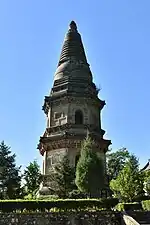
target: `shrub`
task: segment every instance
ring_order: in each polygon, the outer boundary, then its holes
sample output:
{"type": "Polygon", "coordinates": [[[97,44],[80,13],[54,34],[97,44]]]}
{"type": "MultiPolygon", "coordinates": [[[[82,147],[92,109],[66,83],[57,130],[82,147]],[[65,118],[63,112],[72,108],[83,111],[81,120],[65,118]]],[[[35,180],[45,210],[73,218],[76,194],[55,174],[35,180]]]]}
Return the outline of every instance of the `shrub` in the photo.
{"type": "Polygon", "coordinates": [[[146,211],[150,211],[150,200],[144,200],[146,201],[142,201],[142,208],[146,211]]]}
{"type": "Polygon", "coordinates": [[[41,195],[36,199],[41,200],[53,200],[58,199],[60,198],[56,195],[41,195]]]}
{"type": "Polygon", "coordinates": [[[140,196],[137,196],[132,200],[136,202],[140,202],[146,200],[150,200],[150,196],[142,195],[138,195],[140,196]]]}
{"type": "Polygon", "coordinates": [[[30,201],[24,200],[11,200],[5,201],[7,200],[1,200],[0,203],[0,211],[5,212],[21,211],[22,212],[23,210],[32,211],[49,211],[53,209],[61,210],[66,211],[82,210],[91,209],[110,209],[115,206],[118,202],[118,200],[116,199],[68,199],[62,200],[64,199],[59,199],[57,200],[28,200],[30,201]]]}
{"type": "Polygon", "coordinates": [[[31,194],[27,194],[29,195],[24,196],[24,199],[28,200],[32,200],[37,198],[31,194]]]}
{"type": "Polygon", "coordinates": [[[132,211],[137,210],[141,210],[142,208],[142,207],[141,203],[137,202],[132,202],[134,203],[118,203],[115,207],[116,210],[121,211],[125,211],[134,210],[132,211]]]}
{"type": "Polygon", "coordinates": [[[85,199],[87,197],[86,194],[83,193],[78,190],[74,190],[69,193],[69,198],[72,199],[85,199]]]}

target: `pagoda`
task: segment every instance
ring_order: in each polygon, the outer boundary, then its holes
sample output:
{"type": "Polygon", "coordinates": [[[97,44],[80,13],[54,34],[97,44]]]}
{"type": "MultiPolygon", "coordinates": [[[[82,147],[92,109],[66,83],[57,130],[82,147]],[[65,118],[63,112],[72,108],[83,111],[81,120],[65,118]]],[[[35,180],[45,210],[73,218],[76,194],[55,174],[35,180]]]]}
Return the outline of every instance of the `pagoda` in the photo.
{"type": "Polygon", "coordinates": [[[148,159],[148,161],[146,165],[140,170],[142,171],[150,171],[150,159],[148,159]]]}
{"type": "Polygon", "coordinates": [[[38,148],[41,154],[44,158],[43,163],[43,177],[45,177],[43,184],[43,190],[47,190],[50,185],[49,176],[53,169],[55,164],[62,159],[63,155],[67,154],[71,165],[76,166],[80,153],[81,144],[87,135],[87,131],[90,136],[94,141],[93,151],[96,151],[100,156],[103,162],[104,170],[105,172],[106,158],[106,153],[111,142],[110,140],[105,140],[103,137],[105,132],[101,127],[101,111],[105,105],[105,101],[100,100],[98,96],[99,91],[94,83],[90,67],[87,61],[81,37],[78,31],[76,23],[72,21],[69,26],[69,29],[65,37],[65,38],[57,68],[54,77],[53,86],[49,95],[45,97],[43,108],[47,118],[47,126],[43,136],[40,137],[38,148]]]}

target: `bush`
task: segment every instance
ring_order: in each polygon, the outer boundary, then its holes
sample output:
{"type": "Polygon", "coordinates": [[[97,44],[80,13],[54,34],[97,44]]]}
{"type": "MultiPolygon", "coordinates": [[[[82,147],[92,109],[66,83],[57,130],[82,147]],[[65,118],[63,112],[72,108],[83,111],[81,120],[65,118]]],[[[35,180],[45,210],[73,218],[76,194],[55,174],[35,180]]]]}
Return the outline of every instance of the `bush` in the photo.
{"type": "Polygon", "coordinates": [[[39,200],[55,200],[60,198],[56,195],[40,195],[40,196],[36,198],[39,200]]]}
{"type": "Polygon", "coordinates": [[[142,201],[142,208],[146,211],[150,211],[150,200],[144,200],[146,201],[142,201]]]}
{"type": "Polygon", "coordinates": [[[141,210],[142,208],[142,207],[141,203],[137,202],[132,202],[134,203],[118,203],[115,207],[116,210],[121,211],[126,211],[133,210],[131,211],[137,210],[141,210]]]}
{"type": "Polygon", "coordinates": [[[72,199],[85,199],[87,197],[86,194],[83,193],[78,190],[74,190],[69,193],[69,198],[72,199]]]}
{"type": "Polygon", "coordinates": [[[138,202],[140,202],[146,200],[150,200],[150,196],[142,195],[138,196],[133,199],[133,201],[138,202]]]}
{"type": "Polygon", "coordinates": [[[21,212],[25,210],[30,211],[48,211],[54,209],[66,211],[93,209],[110,209],[116,205],[117,203],[118,205],[118,200],[116,199],[68,199],[62,200],[64,199],[60,199],[58,200],[28,200],[30,201],[24,200],[1,200],[0,203],[0,211],[5,212],[21,211],[21,212]]]}
{"type": "Polygon", "coordinates": [[[28,200],[32,200],[37,198],[34,196],[31,195],[33,194],[29,194],[25,196],[24,195],[24,199],[28,200]]]}

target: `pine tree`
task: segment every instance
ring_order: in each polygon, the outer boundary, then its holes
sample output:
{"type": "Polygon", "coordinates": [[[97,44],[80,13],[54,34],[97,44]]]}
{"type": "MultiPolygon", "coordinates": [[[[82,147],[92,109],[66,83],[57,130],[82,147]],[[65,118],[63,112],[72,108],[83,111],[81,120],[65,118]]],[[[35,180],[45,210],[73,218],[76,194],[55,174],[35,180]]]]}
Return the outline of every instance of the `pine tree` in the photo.
{"type": "Polygon", "coordinates": [[[25,191],[27,195],[31,195],[33,197],[38,189],[41,181],[41,175],[40,168],[37,162],[35,160],[32,162],[30,162],[29,166],[27,166],[24,172],[24,175],[23,175],[25,182],[25,191]]]}
{"type": "Polygon", "coordinates": [[[10,149],[11,148],[6,145],[5,144],[3,140],[0,144],[0,198],[2,199],[6,198],[13,199],[21,197],[21,184],[20,167],[19,169],[16,165],[15,158],[16,157],[15,154],[12,154],[10,149]]]}
{"type": "Polygon", "coordinates": [[[86,193],[90,195],[90,197],[98,197],[100,193],[100,191],[104,186],[104,171],[102,163],[102,161],[95,151],[93,151],[93,142],[88,136],[84,141],[81,148],[81,155],[77,164],[76,173],[76,178],[75,182],[77,186],[80,191],[86,193]]]}
{"type": "Polygon", "coordinates": [[[67,155],[64,155],[64,156],[60,162],[56,164],[54,168],[54,172],[50,175],[50,180],[52,184],[50,188],[51,192],[61,198],[68,198],[69,194],[72,190],[76,189],[75,182],[75,171],[74,167],[70,166],[69,160],[67,155]]]}

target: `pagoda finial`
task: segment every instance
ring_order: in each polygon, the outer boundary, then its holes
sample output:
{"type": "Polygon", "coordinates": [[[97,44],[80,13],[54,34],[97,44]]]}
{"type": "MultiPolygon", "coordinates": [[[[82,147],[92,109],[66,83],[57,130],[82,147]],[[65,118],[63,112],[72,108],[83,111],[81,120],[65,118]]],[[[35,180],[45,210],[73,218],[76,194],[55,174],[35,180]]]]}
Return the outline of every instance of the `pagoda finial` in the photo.
{"type": "Polygon", "coordinates": [[[71,21],[70,26],[69,24],[70,30],[75,31],[77,31],[77,26],[75,22],[73,21],[71,21]]]}

